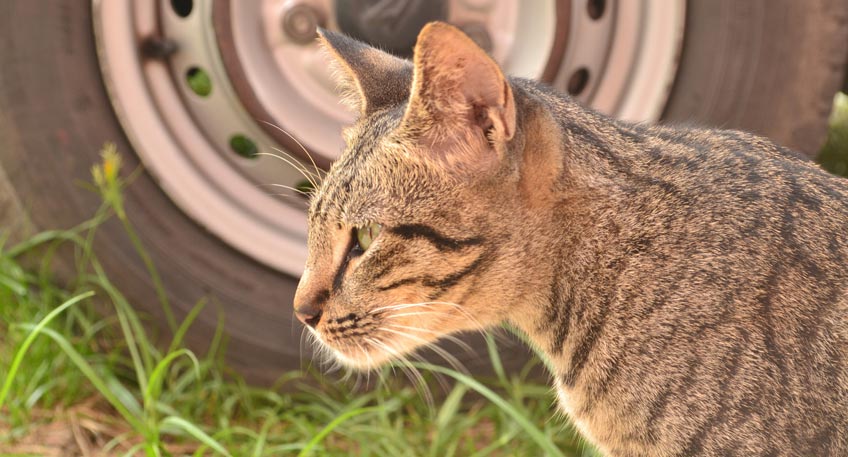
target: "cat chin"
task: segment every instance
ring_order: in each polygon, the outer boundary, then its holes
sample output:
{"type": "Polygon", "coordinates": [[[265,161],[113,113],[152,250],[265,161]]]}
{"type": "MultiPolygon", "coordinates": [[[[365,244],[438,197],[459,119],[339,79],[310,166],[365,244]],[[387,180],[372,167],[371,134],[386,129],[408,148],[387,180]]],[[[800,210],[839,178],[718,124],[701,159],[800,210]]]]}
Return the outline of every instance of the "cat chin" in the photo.
{"type": "Polygon", "coordinates": [[[364,372],[378,369],[396,360],[404,359],[410,353],[415,350],[417,346],[408,347],[403,345],[399,346],[394,344],[386,346],[392,350],[373,349],[366,352],[361,344],[352,346],[348,345],[343,349],[322,340],[322,344],[329,350],[335,360],[344,366],[348,368],[364,372]]]}
{"type": "Polygon", "coordinates": [[[378,369],[393,360],[391,356],[381,356],[376,358],[372,355],[366,358],[362,354],[354,355],[349,355],[337,350],[333,350],[333,357],[344,366],[348,368],[364,372],[378,369]]]}

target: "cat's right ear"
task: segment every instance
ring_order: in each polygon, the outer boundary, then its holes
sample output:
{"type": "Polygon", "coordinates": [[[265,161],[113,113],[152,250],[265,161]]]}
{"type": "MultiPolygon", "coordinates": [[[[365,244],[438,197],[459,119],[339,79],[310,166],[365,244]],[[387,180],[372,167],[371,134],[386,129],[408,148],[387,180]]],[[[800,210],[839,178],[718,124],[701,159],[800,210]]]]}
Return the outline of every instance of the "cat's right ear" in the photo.
{"type": "Polygon", "coordinates": [[[339,33],[318,29],[321,44],[328,52],[335,67],[334,72],[340,87],[344,102],[364,116],[386,107],[404,103],[408,98],[413,75],[413,71],[411,63],[339,33]]]}

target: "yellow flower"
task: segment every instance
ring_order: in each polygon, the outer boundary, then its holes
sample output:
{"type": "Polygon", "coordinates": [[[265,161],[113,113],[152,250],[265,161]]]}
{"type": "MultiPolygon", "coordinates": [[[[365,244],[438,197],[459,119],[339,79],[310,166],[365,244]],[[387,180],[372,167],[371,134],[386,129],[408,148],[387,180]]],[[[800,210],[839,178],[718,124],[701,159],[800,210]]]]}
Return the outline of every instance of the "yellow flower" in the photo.
{"type": "Polygon", "coordinates": [[[116,146],[112,143],[107,143],[103,148],[101,153],[102,161],[102,178],[105,184],[112,187],[115,183],[121,166],[121,158],[117,151],[116,146]]]}

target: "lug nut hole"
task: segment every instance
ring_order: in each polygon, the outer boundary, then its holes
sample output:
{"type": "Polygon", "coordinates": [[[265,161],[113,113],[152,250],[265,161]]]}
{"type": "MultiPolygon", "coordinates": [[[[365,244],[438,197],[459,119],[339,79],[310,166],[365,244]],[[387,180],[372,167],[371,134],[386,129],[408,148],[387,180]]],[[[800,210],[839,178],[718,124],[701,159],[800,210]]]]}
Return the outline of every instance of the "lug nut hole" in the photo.
{"type": "Polygon", "coordinates": [[[188,17],[191,13],[193,9],[193,0],[171,0],[171,5],[174,12],[179,16],[184,18],[188,17]]]}
{"type": "Polygon", "coordinates": [[[232,151],[245,158],[251,159],[255,159],[258,153],[258,149],[255,142],[243,134],[236,134],[230,137],[229,144],[232,151]]]}
{"type": "Polygon", "coordinates": [[[197,95],[201,97],[206,97],[212,92],[212,82],[208,73],[203,69],[196,67],[191,67],[186,73],[186,78],[189,88],[197,95]]]}
{"type": "Polygon", "coordinates": [[[606,0],[589,0],[587,3],[587,12],[591,19],[596,20],[600,19],[604,15],[606,7],[606,0]]]}
{"type": "Polygon", "coordinates": [[[588,69],[582,67],[575,71],[568,80],[567,90],[570,95],[576,96],[581,94],[586,88],[588,84],[590,76],[588,69]]]}
{"type": "Polygon", "coordinates": [[[310,180],[304,179],[296,183],[295,187],[298,191],[300,196],[308,200],[311,194],[315,192],[315,188],[310,180]]]}

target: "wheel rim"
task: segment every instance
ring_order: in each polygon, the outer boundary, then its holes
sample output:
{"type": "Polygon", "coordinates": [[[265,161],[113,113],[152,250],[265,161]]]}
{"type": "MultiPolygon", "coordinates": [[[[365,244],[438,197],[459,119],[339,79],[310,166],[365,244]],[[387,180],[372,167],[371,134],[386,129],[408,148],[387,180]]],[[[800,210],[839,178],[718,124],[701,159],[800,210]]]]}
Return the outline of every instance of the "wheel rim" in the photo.
{"type": "MultiPolygon", "coordinates": [[[[94,27],[101,70],[116,113],[134,148],[167,195],[187,214],[231,246],[262,263],[294,276],[301,274],[306,255],[305,201],[292,189],[302,184],[313,163],[325,169],[342,148],[341,127],[354,119],[339,102],[324,57],[312,39],[315,23],[334,30],[340,27],[335,7],[358,1],[304,0],[259,0],[251,2],[168,0],[157,2],[126,2],[94,0],[94,27]]],[[[446,0],[443,19],[461,26],[513,75],[540,78],[602,112],[632,121],[656,121],[664,106],[674,77],[684,28],[685,0],[606,1],[602,0],[446,0]]],[[[417,20],[393,15],[390,21],[417,20]]],[[[369,38],[380,40],[379,32],[369,38]]]]}

